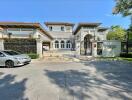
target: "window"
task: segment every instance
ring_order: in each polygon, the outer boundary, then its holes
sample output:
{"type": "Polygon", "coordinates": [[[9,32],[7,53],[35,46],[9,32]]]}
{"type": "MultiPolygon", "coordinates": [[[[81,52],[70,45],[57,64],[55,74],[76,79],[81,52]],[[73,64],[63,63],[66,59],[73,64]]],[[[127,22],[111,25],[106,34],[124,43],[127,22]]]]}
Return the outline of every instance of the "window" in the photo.
{"type": "Polygon", "coordinates": [[[71,42],[69,41],[67,41],[66,46],[66,48],[71,48],[71,42]]]}
{"type": "Polygon", "coordinates": [[[64,27],[62,25],[61,30],[62,31],[64,31],[64,27]]]}
{"type": "Polygon", "coordinates": [[[51,25],[49,28],[49,29],[51,32],[53,28],[52,27],[51,25]]]}
{"type": "Polygon", "coordinates": [[[64,43],[66,42],[62,41],[61,42],[61,48],[65,48],[65,44],[64,43]]]}
{"type": "Polygon", "coordinates": [[[4,57],[4,54],[0,52],[0,57],[4,57]]]}
{"type": "Polygon", "coordinates": [[[20,53],[13,51],[2,51],[6,54],[9,55],[20,55],[20,53]]]}
{"type": "Polygon", "coordinates": [[[57,41],[55,41],[55,48],[59,48],[59,42],[57,41]]]}

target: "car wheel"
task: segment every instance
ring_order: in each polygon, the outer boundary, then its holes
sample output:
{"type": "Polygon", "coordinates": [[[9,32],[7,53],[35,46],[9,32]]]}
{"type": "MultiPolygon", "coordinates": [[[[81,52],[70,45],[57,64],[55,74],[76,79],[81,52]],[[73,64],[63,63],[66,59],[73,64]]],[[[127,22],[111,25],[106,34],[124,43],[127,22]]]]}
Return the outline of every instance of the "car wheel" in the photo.
{"type": "Polygon", "coordinates": [[[12,61],[6,61],[5,66],[8,68],[13,68],[14,66],[14,62],[12,61]]]}

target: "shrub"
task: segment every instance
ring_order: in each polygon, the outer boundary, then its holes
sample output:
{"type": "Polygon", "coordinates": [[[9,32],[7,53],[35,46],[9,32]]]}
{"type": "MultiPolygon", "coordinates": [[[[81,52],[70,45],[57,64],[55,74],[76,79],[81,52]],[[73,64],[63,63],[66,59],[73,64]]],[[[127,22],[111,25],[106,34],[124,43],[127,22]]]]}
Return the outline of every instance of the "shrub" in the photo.
{"type": "Polygon", "coordinates": [[[39,55],[34,53],[31,53],[27,55],[32,59],[36,59],[39,58],[39,55]]]}
{"type": "Polygon", "coordinates": [[[129,54],[123,53],[122,54],[121,52],[120,57],[131,58],[132,58],[132,53],[127,53],[129,54]]]}

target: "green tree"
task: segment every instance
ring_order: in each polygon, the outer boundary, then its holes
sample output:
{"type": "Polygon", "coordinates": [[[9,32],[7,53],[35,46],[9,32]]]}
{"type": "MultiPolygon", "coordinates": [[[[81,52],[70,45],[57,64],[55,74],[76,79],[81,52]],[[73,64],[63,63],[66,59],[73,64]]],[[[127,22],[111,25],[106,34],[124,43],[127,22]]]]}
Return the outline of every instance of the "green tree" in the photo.
{"type": "Polygon", "coordinates": [[[111,26],[111,28],[108,34],[107,35],[107,39],[110,40],[120,40],[121,41],[125,40],[126,32],[122,27],[118,26],[111,26]]]}
{"type": "Polygon", "coordinates": [[[113,14],[122,14],[124,16],[128,16],[132,15],[132,0],[115,0],[116,2],[116,4],[113,10],[113,14]]]}
{"type": "Polygon", "coordinates": [[[131,27],[127,30],[128,36],[128,40],[132,40],[132,26],[129,26],[131,27]]]}
{"type": "Polygon", "coordinates": [[[128,55],[128,44],[130,43],[128,43],[132,35],[131,26],[132,28],[132,0],[115,0],[116,2],[116,4],[113,11],[113,14],[120,14],[124,16],[124,17],[129,16],[131,17],[131,23],[130,27],[127,31],[127,33],[126,38],[127,36],[126,41],[127,39],[126,44],[126,48],[127,48],[126,52],[128,55]]]}

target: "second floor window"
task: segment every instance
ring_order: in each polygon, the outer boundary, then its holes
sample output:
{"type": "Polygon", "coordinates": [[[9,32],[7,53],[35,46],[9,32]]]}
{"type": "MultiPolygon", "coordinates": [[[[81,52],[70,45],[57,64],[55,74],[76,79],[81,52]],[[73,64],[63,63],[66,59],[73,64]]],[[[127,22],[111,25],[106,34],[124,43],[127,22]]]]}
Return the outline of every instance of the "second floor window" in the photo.
{"type": "Polygon", "coordinates": [[[51,25],[49,28],[49,29],[51,32],[53,28],[52,27],[51,25]]]}
{"type": "Polygon", "coordinates": [[[64,31],[64,27],[61,27],[61,31],[64,31]]]}

